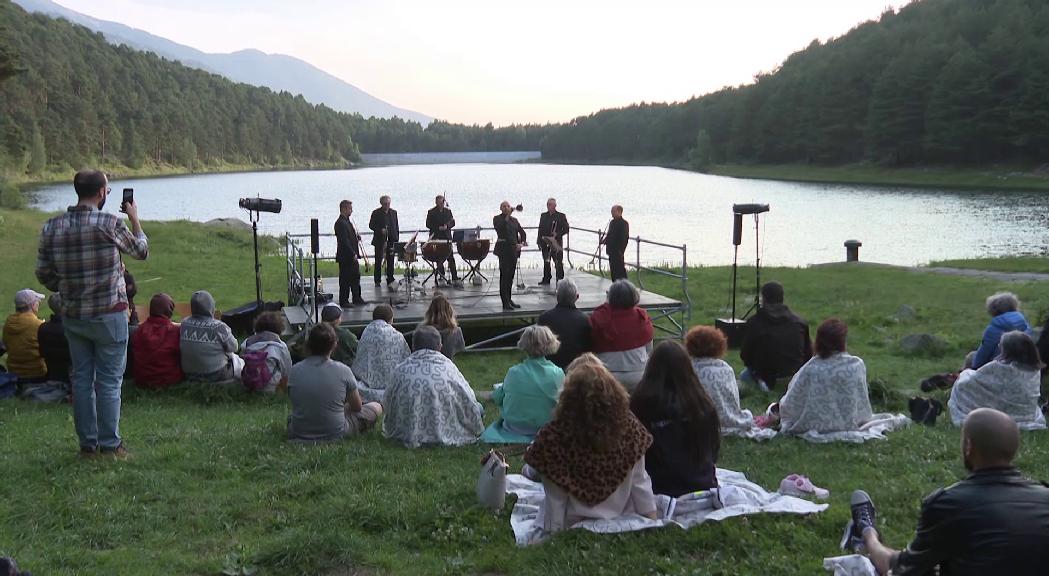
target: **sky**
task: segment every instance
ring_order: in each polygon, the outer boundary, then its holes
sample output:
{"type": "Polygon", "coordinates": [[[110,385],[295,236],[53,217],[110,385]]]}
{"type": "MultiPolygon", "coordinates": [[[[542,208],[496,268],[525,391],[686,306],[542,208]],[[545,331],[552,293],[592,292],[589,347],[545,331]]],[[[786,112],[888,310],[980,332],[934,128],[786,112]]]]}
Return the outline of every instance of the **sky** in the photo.
{"type": "Polygon", "coordinates": [[[749,83],[757,73],[774,70],[787,56],[812,42],[842,35],[861,22],[877,18],[887,7],[900,7],[910,0],[611,0],[531,0],[527,2],[479,0],[57,0],[61,5],[97,18],[123,23],[207,52],[230,52],[247,48],[296,56],[390,103],[452,122],[502,124],[560,122],[603,109],[643,102],[680,101],[725,87],[749,83]]]}

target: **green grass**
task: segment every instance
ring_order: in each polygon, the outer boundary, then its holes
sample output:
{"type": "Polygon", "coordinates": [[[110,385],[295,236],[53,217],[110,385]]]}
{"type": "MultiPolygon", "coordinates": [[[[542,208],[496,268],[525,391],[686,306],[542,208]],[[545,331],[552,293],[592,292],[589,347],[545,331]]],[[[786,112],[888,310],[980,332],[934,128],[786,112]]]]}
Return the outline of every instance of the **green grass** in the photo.
{"type": "MultiPolygon", "coordinates": [[[[496,516],[474,507],[473,486],[484,446],[408,450],[387,442],[377,433],[334,445],[309,448],[289,445],[282,438],[288,406],[285,398],[261,398],[183,386],[161,393],[125,388],[121,429],[135,456],[129,462],[79,461],[69,406],[35,406],[16,400],[0,401],[0,464],[5,480],[0,488],[0,554],[10,554],[36,574],[218,574],[222,573],[295,574],[819,574],[822,557],[840,554],[835,545],[848,515],[848,493],[859,486],[869,491],[878,505],[879,525],[890,545],[903,546],[912,535],[922,496],[965,475],[958,456],[958,432],[943,421],[935,428],[912,427],[865,445],[813,445],[785,437],[761,444],[732,438],[724,440],[720,466],[745,472],[751,479],[771,489],[789,472],[803,473],[832,491],[831,508],[816,516],[749,516],[695,527],[606,536],[571,530],[538,547],[516,549],[509,525],[509,507],[496,516]]],[[[869,375],[891,390],[890,408],[912,393],[923,376],[957,367],[963,354],[976,345],[986,320],[982,312],[984,296],[1003,287],[1017,291],[1031,319],[1049,309],[1049,293],[1041,283],[1011,283],[843,265],[801,269],[767,269],[762,278],[784,282],[790,305],[813,323],[835,314],[850,324],[850,350],[866,359],[869,375]],[[943,357],[905,357],[897,349],[898,338],[913,331],[939,334],[949,345],[943,357]],[[903,303],[918,311],[911,321],[893,317],[903,303]]],[[[183,301],[193,289],[205,287],[226,307],[254,299],[249,238],[187,223],[149,223],[152,251],[150,262],[129,262],[145,296],[163,289],[183,301]]],[[[0,211],[0,313],[11,308],[9,294],[21,287],[38,287],[32,275],[37,233],[43,213],[0,211]]],[[[727,267],[690,269],[694,324],[726,315],[730,277],[727,267]]],[[[518,357],[512,353],[463,354],[455,360],[477,390],[488,389],[518,357]]],[[[1025,433],[1019,465],[1033,477],[1049,478],[1049,434],[1025,433]]],[[[267,299],[282,293],[284,270],[278,255],[264,259],[267,299]]],[[[644,277],[645,287],[677,297],[679,286],[661,276],[644,277]]],[[[755,392],[744,397],[746,406],[759,410],[776,397],[755,392]]],[[[487,405],[486,423],[498,417],[495,407],[487,405]]],[[[738,355],[731,351],[728,359],[739,368],[738,355]]]]}
{"type": "Polygon", "coordinates": [[[985,167],[935,167],[891,168],[862,164],[839,166],[781,165],[733,165],[715,165],[708,170],[710,174],[743,178],[848,184],[871,184],[875,185],[983,189],[1049,190],[1049,173],[1026,168],[989,166],[985,167]]]}
{"type": "Polygon", "coordinates": [[[993,259],[966,259],[935,261],[928,264],[929,267],[947,267],[962,268],[1003,272],[1034,273],[1049,274],[1049,257],[1041,256],[1021,256],[993,259]]]}

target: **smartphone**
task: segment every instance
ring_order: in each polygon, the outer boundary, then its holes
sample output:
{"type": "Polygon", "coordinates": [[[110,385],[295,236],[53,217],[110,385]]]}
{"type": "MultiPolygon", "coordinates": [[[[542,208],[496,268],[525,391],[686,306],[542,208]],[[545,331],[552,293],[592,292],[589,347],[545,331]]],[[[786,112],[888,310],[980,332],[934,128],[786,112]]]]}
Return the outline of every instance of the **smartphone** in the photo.
{"type": "Polygon", "coordinates": [[[133,188],[124,188],[123,193],[121,205],[121,212],[126,212],[126,204],[134,204],[133,192],[133,188]]]}

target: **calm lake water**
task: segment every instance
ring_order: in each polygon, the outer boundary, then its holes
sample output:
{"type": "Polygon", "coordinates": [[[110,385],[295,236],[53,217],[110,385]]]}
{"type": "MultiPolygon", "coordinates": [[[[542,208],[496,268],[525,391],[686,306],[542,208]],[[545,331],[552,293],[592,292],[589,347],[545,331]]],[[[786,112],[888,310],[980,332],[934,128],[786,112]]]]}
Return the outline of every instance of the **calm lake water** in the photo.
{"type": "MultiPolygon", "coordinates": [[[[267,172],[111,181],[115,201],[106,210],[117,210],[120,188],[133,186],[143,219],[204,221],[224,217],[248,218],[238,206],[238,198],[252,196],[282,199],[283,213],[261,215],[260,231],[271,234],[309,232],[309,218],[320,218],[322,232],[331,232],[339,201],[345,197],[355,203],[354,221],[362,230],[380,195],[391,195],[404,232],[421,228],[436,193],[446,195],[459,227],[489,226],[501,200],[524,204],[525,211],[517,215],[524,226],[535,226],[549,196],[555,197],[573,225],[596,229],[606,227],[611,204],[622,203],[633,234],[671,244],[687,244],[689,262],[700,266],[732,263],[732,204],[755,202],[771,204],[771,211],[761,216],[762,264],[796,266],[844,259],[843,241],[854,238],[862,241],[861,260],[910,265],[938,259],[1049,253],[1049,194],[1033,192],[991,192],[809,184],[735,179],[650,167],[454,163],[410,165],[403,155],[394,165],[337,171],[267,172]]],[[[75,199],[71,184],[37,189],[34,204],[44,210],[61,210],[75,199]]],[[[755,250],[753,218],[745,217],[744,241],[740,249],[740,264],[752,264],[755,250]]],[[[652,263],[681,258],[679,252],[645,248],[641,258],[652,263]]],[[[572,247],[592,251],[595,244],[592,236],[578,233],[572,247]]],[[[590,259],[577,254],[572,260],[578,265],[590,259]]],[[[333,251],[333,241],[323,243],[324,252],[333,251]]]]}

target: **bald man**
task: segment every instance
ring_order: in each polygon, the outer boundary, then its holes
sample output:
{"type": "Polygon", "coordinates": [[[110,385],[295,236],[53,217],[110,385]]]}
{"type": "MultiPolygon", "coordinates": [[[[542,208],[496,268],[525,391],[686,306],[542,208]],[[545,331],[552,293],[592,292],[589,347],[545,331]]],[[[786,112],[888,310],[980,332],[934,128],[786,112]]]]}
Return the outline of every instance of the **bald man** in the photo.
{"type": "Polygon", "coordinates": [[[971,474],[963,481],[933,493],[924,500],[915,538],[902,553],[881,544],[875,524],[875,508],[868,494],[861,490],[854,491],[851,500],[852,520],[847,527],[843,545],[854,550],[863,545],[879,573],[897,576],[916,576],[930,574],[939,565],[940,574],[961,575],[1007,574],[1011,576],[1046,574],[1049,569],[1049,487],[1024,478],[1012,465],[1020,443],[1018,426],[1009,415],[989,408],[971,411],[963,423],[961,447],[965,467],[971,474]]]}

